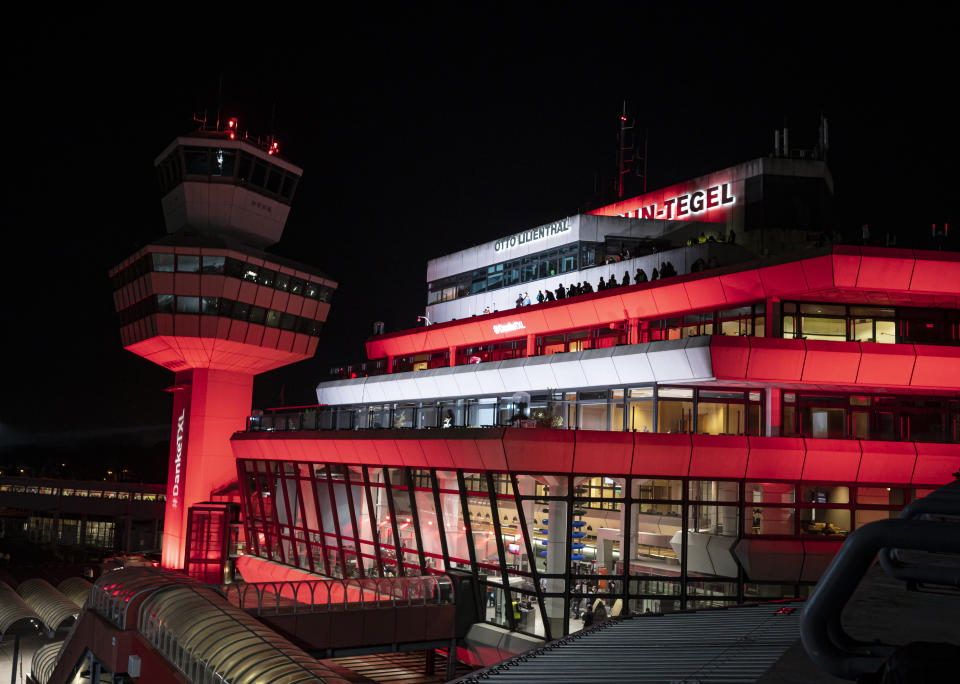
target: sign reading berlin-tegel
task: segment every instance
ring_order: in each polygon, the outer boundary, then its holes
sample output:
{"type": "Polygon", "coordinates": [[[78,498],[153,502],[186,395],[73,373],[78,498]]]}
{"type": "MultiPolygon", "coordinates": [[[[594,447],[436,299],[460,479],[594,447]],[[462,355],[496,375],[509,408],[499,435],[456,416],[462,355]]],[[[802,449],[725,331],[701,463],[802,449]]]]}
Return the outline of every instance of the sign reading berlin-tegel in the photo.
{"type": "Polygon", "coordinates": [[[531,242],[547,238],[565,232],[569,230],[569,226],[566,218],[554,222],[515,234],[511,236],[500,239],[495,242],[495,251],[500,252],[531,242]]]}
{"type": "Polygon", "coordinates": [[[737,198],[732,194],[730,182],[710,186],[705,189],[682,194],[664,199],[659,205],[655,202],[641,206],[629,212],[623,216],[647,219],[681,220],[689,216],[695,216],[704,212],[735,203],[737,198]]]}

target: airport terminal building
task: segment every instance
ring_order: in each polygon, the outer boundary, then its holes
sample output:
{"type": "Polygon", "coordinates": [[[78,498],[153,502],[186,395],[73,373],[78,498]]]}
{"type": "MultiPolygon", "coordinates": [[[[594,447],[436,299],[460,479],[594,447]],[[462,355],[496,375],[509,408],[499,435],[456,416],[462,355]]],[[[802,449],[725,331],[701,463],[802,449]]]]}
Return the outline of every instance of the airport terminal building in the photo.
{"type": "Polygon", "coordinates": [[[435,573],[470,574],[479,585],[487,623],[548,640],[580,628],[580,606],[601,597],[610,612],[655,612],[806,595],[850,531],[873,520],[895,516],[908,502],[949,481],[960,460],[960,255],[951,252],[836,245],[822,228],[833,183],[822,161],[768,157],[603,209],[562,219],[428,262],[426,326],[372,337],[365,346],[368,360],[317,386],[318,406],[256,411],[232,440],[250,572],[286,576],[376,577],[435,573]]]}

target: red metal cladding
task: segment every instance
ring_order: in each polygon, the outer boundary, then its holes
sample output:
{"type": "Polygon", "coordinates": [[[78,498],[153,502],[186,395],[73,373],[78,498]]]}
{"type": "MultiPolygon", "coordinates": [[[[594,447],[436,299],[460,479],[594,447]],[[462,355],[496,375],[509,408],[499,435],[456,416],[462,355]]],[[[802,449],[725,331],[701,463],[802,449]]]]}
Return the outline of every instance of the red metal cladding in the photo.
{"type": "Polygon", "coordinates": [[[831,256],[824,256],[804,260],[800,262],[808,288],[813,291],[829,289],[834,287],[834,263],[831,256]]]}
{"type": "Polygon", "coordinates": [[[916,361],[910,383],[912,387],[928,387],[950,389],[960,388],[960,347],[913,345],[916,352],[916,361]]]}
{"type": "Polygon", "coordinates": [[[749,437],[749,456],[746,472],[747,479],[770,480],[800,480],[803,469],[805,454],[803,440],[798,438],[764,437],[749,437]]]}
{"type": "Polygon", "coordinates": [[[861,289],[892,290],[909,290],[915,259],[914,253],[910,250],[903,249],[878,248],[865,246],[860,248],[861,257],[856,286],[861,289]]]}
{"type": "Polygon", "coordinates": [[[635,475],[642,475],[656,477],[685,477],[689,472],[692,449],[691,437],[687,434],[634,433],[634,449],[630,472],[635,475]]]}
{"type": "Polygon", "coordinates": [[[960,444],[949,444],[921,443],[917,442],[915,446],[917,454],[916,464],[913,472],[911,484],[918,486],[941,486],[953,480],[956,472],[960,471],[960,444]]]}
{"type": "Polygon", "coordinates": [[[474,440],[484,470],[503,471],[508,471],[507,463],[503,441],[506,429],[495,430],[489,437],[479,437],[474,440]]]}
{"type": "Polygon", "coordinates": [[[746,378],[750,353],[750,341],[749,337],[713,335],[710,342],[710,353],[714,376],[719,380],[742,380],[746,378]]]}
{"type": "Polygon", "coordinates": [[[484,466],[480,448],[478,444],[479,440],[464,438],[466,439],[452,439],[447,441],[451,460],[451,467],[468,470],[482,470],[484,466]]]}
{"type": "Polygon", "coordinates": [[[690,301],[683,283],[675,283],[677,284],[665,285],[652,289],[653,296],[660,314],[665,314],[686,311],[691,309],[690,301]]]}
{"type": "Polygon", "coordinates": [[[723,308],[727,302],[719,276],[686,281],[684,286],[691,309],[710,309],[723,308]]]}
{"type": "Polygon", "coordinates": [[[507,430],[503,440],[503,445],[509,470],[522,471],[568,473],[573,470],[575,432],[567,430],[537,429],[507,430]]]}
{"type": "Polygon", "coordinates": [[[712,479],[717,478],[733,478],[742,479],[746,473],[749,449],[748,437],[739,436],[719,435],[692,435],[692,452],[689,470],[689,477],[694,478],[712,479]]]}
{"type": "Polygon", "coordinates": [[[861,357],[856,380],[857,384],[886,387],[899,386],[909,386],[917,356],[912,345],[901,345],[874,343],[861,343],[861,357]]]}
{"type": "Polygon", "coordinates": [[[811,383],[838,384],[851,384],[856,383],[861,351],[859,343],[855,342],[834,342],[814,340],[806,340],[806,352],[801,381],[811,383]]]}
{"type": "Polygon", "coordinates": [[[906,484],[911,482],[917,455],[914,443],[910,442],[883,442],[860,440],[862,453],[861,462],[856,481],[864,483],[878,483],[882,484],[901,483],[906,484]]]}
{"type": "Polygon", "coordinates": [[[915,251],[916,261],[910,285],[911,292],[922,292],[955,294],[960,292],[960,254],[945,252],[923,252],[915,251]]]}
{"type": "Polygon", "coordinates": [[[805,439],[805,459],[801,478],[806,481],[856,481],[862,453],[859,440],[821,439],[805,439]]]}
{"type": "Polygon", "coordinates": [[[750,342],[750,355],[747,374],[749,380],[782,381],[799,381],[802,376],[803,366],[806,352],[803,340],[759,338],[748,338],[750,342]]]}
{"type": "Polygon", "coordinates": [[[572,471],[578,473],[629,473],[634,447],[633,433],[626,432],[584,431],[577,431],[572,471]]]}
{"type": "Polygon", "coordinates": [[[727,303],[731,305],[764,299],[766,295],[757,270],[749,270],[719,276],[727,303]]]}
{"type": "Polygon", "coordinates": [[[432,438],[430,437],[421,437],[420,443],[424,456],[429,467],[441,469],[450,469],[455,467],[450,448],[449,443],[456,440],[450,440],[439,438],[432,438]]]}
{"type": "Polygon", "coordinates": [[[798,292],[807,291],[809,288],[806,282],[805,275],[801,260],[762,268],[758,270],[766,297],[774,296],[787,295],[798,292]]]}
{"type": "Polygon", "coordinates": [[[394,441],[400,454],[403,465],[412,468],[428,468],[429,464],[421,446],[423,440],[398,439],[394,441]]]}

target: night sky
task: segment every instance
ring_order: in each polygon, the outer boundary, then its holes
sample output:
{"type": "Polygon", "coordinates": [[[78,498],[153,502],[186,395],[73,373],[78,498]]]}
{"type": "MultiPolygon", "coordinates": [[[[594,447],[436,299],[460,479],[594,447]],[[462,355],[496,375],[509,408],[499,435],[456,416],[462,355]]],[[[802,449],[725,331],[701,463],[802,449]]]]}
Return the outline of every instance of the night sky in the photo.
{"type": "Polygon", "coordinates": [[[597,178],[605,192],[612,185],[618,111],[624,98],[649,136],[648,188],[652,189],[771,153],[774,127],[790,126],[791,147],[813,148],[820,112],[829,118],[839,229],[854,232],[861,223],[906,235],[952,219],[956,194],[956,54],[946,21],[839,19],[821,6],[774,17],[744,9],[706,11],[696,6],[671,14],[606,5],[602,14],[544,4],[540,9],[414,10],[370,24],[365,16],[337,17],[302,28],[289,16],[227,32],[176,29],[154,36],[103,29],[24,30],[4,43],[7,158],[3,208],[4,362],[0,447],[37,442],[76,446],[93,437],[143,435],[144,444],[162,438],[170,419],[172,374],[122,350],[107,269],[164,231],[153,159],[176,135],[190,132],[194,113],[215,118],[221,79],[221,117],[235,116],[254,135],[276,131],[284,157],[305,168],[283,239],[272,251],[319,268],[340,284],[315,358],[256,378],[254,406],[293,404],[315,402],[314,387],[334,365],[359,361],[373,321],[384,320],[389,331],[414,326],[425,305],[426,260],[598,205],[597,178]]]}

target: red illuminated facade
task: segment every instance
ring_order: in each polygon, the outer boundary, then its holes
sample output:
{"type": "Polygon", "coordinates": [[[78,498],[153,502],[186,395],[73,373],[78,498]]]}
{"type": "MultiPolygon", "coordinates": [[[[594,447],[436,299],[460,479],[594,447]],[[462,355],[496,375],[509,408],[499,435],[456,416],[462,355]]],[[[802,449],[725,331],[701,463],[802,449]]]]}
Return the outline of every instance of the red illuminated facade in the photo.
{"type": "Polygon", "coordinates": [[[580,605],[601,598],[610,610],[652,611],[722,605],[751,599],[805,596],[850,531],[873,520],[896,515],[908,502],[949,481],[960,465],[960,255],[953,252],[814,245],[801,254],[753,260],[378,336],[367,341],[367,363],[318,387],[318,407],[257,413],[233,439],[250,554],[264,560],[264,578],[280,563],[288,572],[360,577],[469,571],[485,589],[487,622],[549,640],[579,628],[580,605]]]}
{"type": "MultiPolygon", "coordinates": [[[[199,503],[235,499],[236,469],[228,438],[242,426],[250,408],[254,375],[312,357],[336,284],[312,269],[261,251],[279,239],[302,170],[277,156],[276,149],[264,149],[237,138],[236,119],[222,132],[202,132],[176,139],[156,160],[168,235],[145,246],[110,271],[123,348],[176,373],[171,389],[174,399],[162,559],[164,568],[185,568],[185,557],[210,560],[205,549],[189,548],[187,533],[211,547],[212,560],[223,564],[227,530],[221,519],[199,503]],[[210,520],[216,520],[220,535],[211,533],[210,520]],[[196,505],[197,520],[189,516],[196,505]]],[[[210,563],[196,561],[198,576],[211,576],[210,563]]]]}

